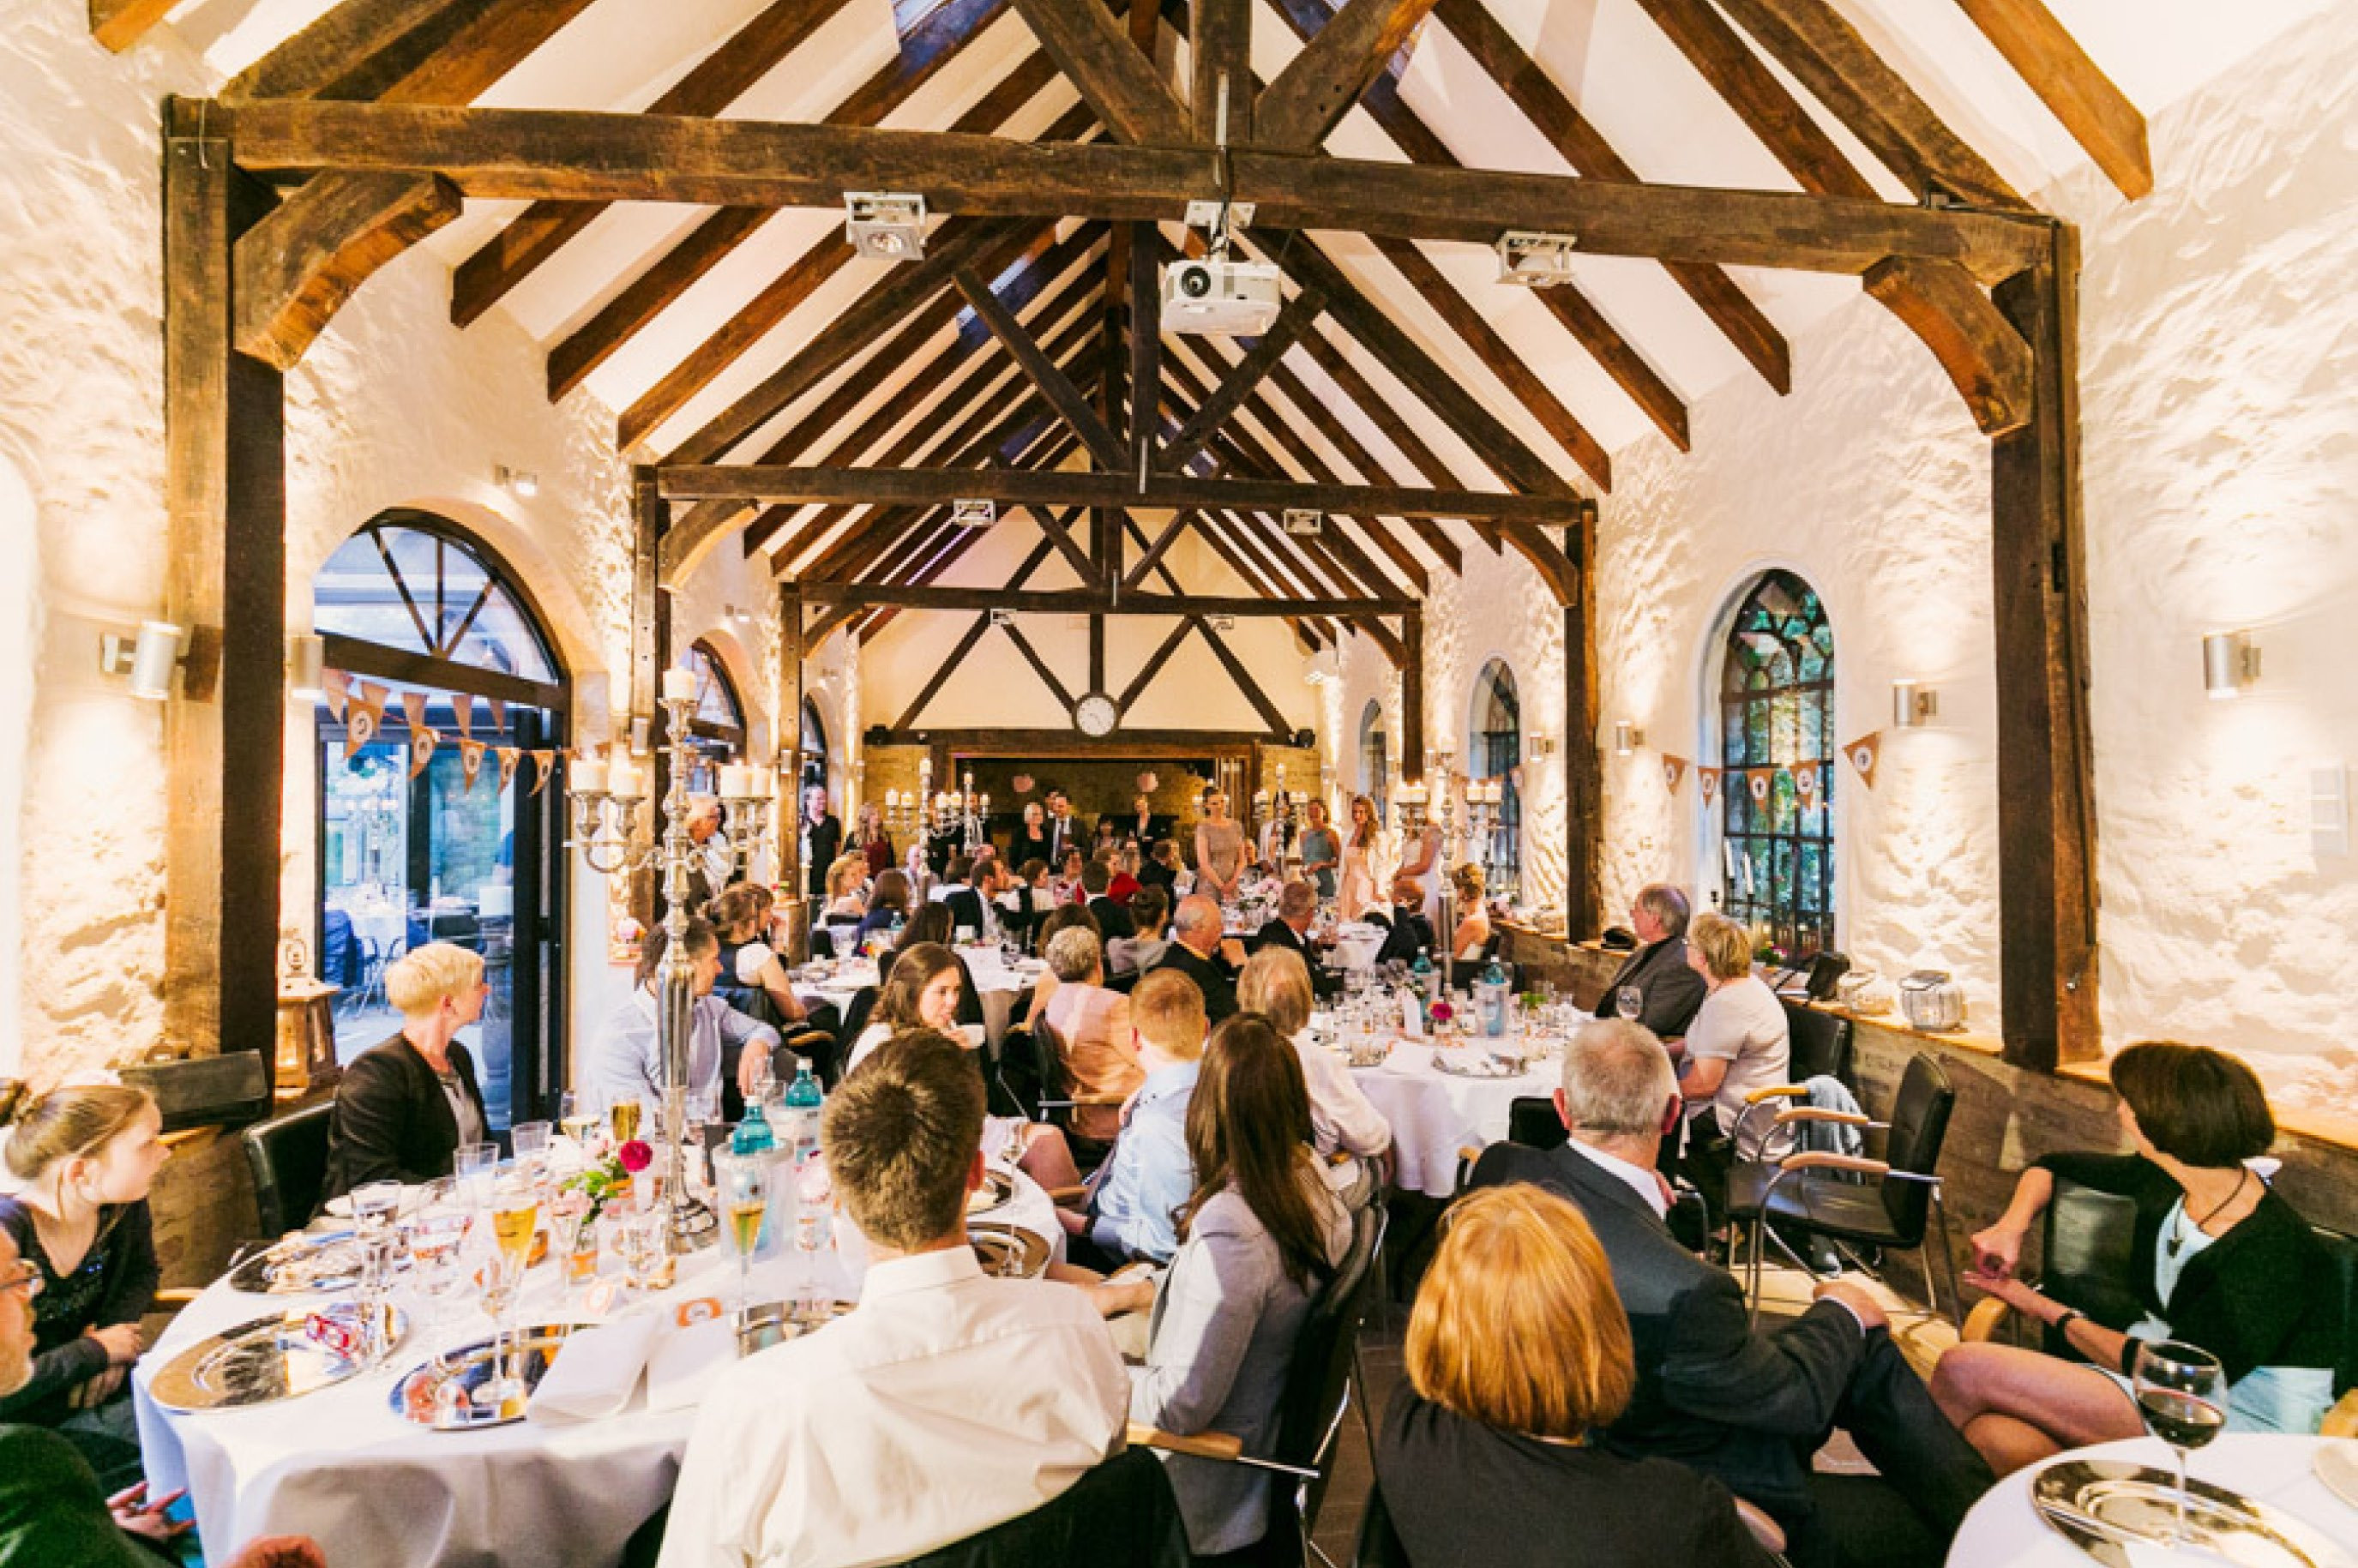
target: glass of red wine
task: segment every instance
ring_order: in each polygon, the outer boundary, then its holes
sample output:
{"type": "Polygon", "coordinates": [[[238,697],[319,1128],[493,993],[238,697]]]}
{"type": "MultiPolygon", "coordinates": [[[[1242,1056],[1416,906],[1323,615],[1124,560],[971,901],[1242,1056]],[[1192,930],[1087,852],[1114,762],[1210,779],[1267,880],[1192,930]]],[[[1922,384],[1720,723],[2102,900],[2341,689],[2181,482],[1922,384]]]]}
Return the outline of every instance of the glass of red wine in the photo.
{"type": "Polygon", "coordinates": [[[2191,1450],[2208,1444],[2224,1427],[2226,1386],[2223,1368],[2215,1357],[2197,1346],[2175,1341],[2140,1341],[2134,1364],[2132,1380],[2140,1413],[2147,1429],[2172,1449],[2177,1463],[2178,1487],[2175,1528],[2168,1544],[2174,1547],[2187,1543],[2188,1455],[2191,1450]]]}

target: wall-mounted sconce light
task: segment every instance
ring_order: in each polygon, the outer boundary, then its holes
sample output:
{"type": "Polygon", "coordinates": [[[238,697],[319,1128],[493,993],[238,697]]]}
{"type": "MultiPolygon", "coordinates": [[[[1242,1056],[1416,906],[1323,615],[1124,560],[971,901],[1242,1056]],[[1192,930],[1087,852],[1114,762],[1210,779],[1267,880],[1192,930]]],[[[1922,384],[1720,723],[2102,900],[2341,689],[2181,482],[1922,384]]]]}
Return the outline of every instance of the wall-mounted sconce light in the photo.
{"type": "Polygon", "coordinates": [[[289,699],[316,704],[326,699],[324,639],[318,634],[297,634],[289,639],[286,667],[286,680],[289,699]]]}
{"type": "Polygon", "coordinates": [[[102,635],[101,669],[105,675],[127,676],[131,695],[143,700],[164,701],[170,697],[174,673],[187,643],[184,629],[172,623],[145,620],[135,635],[108,633],[102,635]]]}
{"type": "Polygon", "coordinates": [[[536,474],[503,465],[496,465],[494,474],[496,482],[519,499],[529,500],[537,496],[538,485],[536,474]]]}
{"type": "Polygon", "coordinates": [[[634,756],[647,755],[652,748],[652,721],[650,718],[639,717],[632,719],[629,730],[628,754],[634,756]]]}
{"type": "Polygon", "coordinates": [[[725,617],[734,624],[744,627],[750,627],[753,622],[754,618],[752,612],[747,608],[728,604],[724,609],[725,617]]]}
{"type": "Polygon", "coordinates": [[[2204,682],[2207,694],[2214,700],[2233,700],[2258,681],[2261,669],[2260,651],[2248,630],[2209,633],[2202,638],[2204,682]]]}
{"type": "Polygon", "coordinates": [[[1556,749],[1556,741],[1552,736],[1542,732],[1534,731],[1527,738],[1527,755],[1531,759],[1541,759],[1552,755],[1556,749]]]}
{"type": "Polygon", "coordinates": [[[1628,720],[1616,720],[1614,730],[1614,749],[1617,756],[1629,757],[1644,743],[1645,736],[1643,730],[1628,720]]]}
{"type": "Polygon", "coordinates": [[[1898,680],[1893,683],[1893,725],[1901,729],[1924,727],[1938,717],[1938,690],[1909,680],[1898,680]]]}

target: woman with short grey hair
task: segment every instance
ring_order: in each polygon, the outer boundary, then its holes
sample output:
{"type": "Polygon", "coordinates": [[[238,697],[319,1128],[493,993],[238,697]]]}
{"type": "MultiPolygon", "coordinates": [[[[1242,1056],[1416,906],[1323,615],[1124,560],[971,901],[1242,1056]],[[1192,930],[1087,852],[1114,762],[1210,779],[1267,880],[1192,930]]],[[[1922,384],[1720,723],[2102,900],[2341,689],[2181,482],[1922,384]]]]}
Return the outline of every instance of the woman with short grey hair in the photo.
{"type": "Polygon", "coordinates": [[[1101,942],[1096,931],[1077,923],[1053,934],[1044,955],[1057,986],[1041,1012],[1042,1048],[1060,1051],[1074,1099],[1073,1131],[1081,1138],[1109,1142],[1120,1130],[1120,1105],[1144,1082],[1144,1072],[1132,1048],[1129,996],[1105,986],[1101,942]]]}

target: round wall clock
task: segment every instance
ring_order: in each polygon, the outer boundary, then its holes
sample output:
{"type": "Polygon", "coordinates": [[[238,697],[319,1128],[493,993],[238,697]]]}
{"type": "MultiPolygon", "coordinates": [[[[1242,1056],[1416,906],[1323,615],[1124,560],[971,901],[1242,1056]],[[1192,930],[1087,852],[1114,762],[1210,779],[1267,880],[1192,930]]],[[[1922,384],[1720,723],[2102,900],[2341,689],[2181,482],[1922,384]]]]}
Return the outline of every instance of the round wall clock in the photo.
{"type": "Polygon", "coordinates": [[[1101,738],[1112,733],[1119,720],[1119,709],[1111,697],[1101,692],[1091,692],[1081,697],[1073,707],[1073,719],[1076,726],[1083,734],[1095,738],[1101,738]]]}

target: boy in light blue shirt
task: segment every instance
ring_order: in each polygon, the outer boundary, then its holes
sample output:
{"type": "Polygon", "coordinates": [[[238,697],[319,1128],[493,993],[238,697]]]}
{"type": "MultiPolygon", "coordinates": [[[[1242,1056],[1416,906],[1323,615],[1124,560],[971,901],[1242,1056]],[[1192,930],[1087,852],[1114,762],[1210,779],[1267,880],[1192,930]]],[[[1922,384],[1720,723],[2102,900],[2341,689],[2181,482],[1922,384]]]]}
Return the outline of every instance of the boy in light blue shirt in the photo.
{"type": "Polygon", "coordinates": [[[1208,1026],[1204,997],[1195,981],[1178,970],[1162,969],[1141,976],[1130,996],[1132,1039],[1147,1077],[1123,1109],[1122,1127],[1109,1156],[1093,1180],[1087,1209],[1060,1211],[1078,1264],[1115,1267],[1136,1259],[1166,1264],[1178,1249],[1175,1213],[1194,1193],[1195,1175],[1184,1130],[1188,1104],[1197,1082],[1208,1026]]]}

